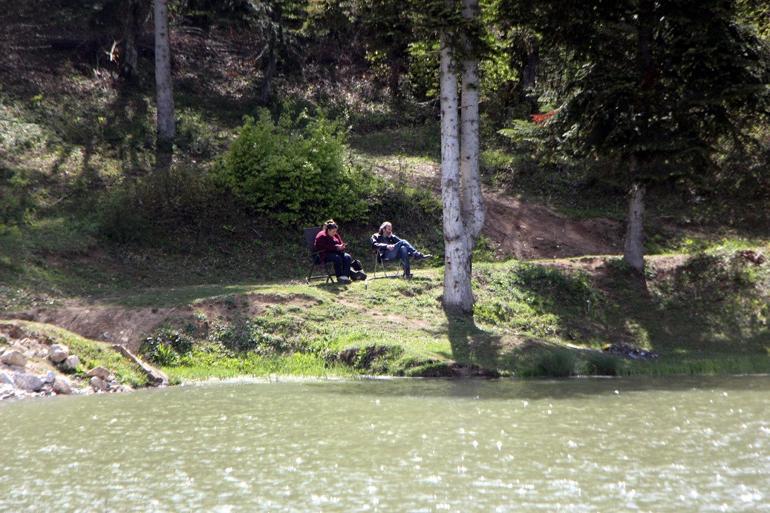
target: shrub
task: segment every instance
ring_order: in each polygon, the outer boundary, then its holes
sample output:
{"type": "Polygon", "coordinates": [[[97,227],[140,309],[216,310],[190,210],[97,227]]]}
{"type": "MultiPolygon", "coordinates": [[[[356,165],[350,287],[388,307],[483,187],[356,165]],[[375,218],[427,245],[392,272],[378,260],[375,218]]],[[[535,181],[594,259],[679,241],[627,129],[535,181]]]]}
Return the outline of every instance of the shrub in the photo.
{"type": "Polygon", "coordinates": [[[315,223],[325,217],[334,217],[343,220],[361,219],[368,208],[358,182],[360,172],[345,163],[345,151],[344,138],[338,126],[322,117],[307,120],[301,115],[294,120],[287,114],[282,115],[277,124],[272,121],[268,112],[263,110],[258,119],[247,117],[236,140],[221,160],[216,174],[221,184],[258,212],[285,225],[315,223]]]}
{"type": "Polygon", "coordinates": [[[145,339],[139,351],[150,360],[155,363],[162,366],[171,366],[178,365],[180,357],[191,352],[193,347],[193,340],[188,336],[176,330],[165,328],[145,339]]]}

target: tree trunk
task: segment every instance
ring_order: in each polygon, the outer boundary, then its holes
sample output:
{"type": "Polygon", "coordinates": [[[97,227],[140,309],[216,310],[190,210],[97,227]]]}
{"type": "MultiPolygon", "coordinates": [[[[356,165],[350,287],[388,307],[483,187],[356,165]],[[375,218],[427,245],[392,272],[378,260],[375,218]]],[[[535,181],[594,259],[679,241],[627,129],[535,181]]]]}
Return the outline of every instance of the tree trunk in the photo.
{"type": "MultiPolygon", "coordinates": [[[[442,191],[445,252],[445,267],[443,305],[448,312],[468,315],[472,313],[474,301],[471,284],[472,250],[485,220],[478,165],[479,151],[479,111],[478,59],[470,59],[462,62],[462,122],[458,121],[458,70],[454,62],[449,37],[445,32],[441,40],[441,83],[442,191]]],[[[478,0],[463,0],[463,16],[470,20],[478,14],[478,0]]],[[[455,4],[448,0],[447,5],[451,8],[455,4]]],[[[465,44],[470,48],[470,42],[466,40],[465,44]]]]}
{"type": "Polygon", "coordinates": [[[644,266],[643,227],[645,187],[638,183],[634,183],[629,194],[629,205],[626,234],[624,244],[624,261],[636,271],[642,274],[644,266]]]}
{"type": "Polygon", "coordinates": [[[157,115],[157,128],[158,146],[167,149],[171,149],[175,135],[174,106],[171,75],[171,66],[168,23],[167,0],[154,0],[155,51],[155,67],[157,115]]]}
{"type": "MultiPolygon", "coordinates": [[[[479,134],[479,93],[480,89],[478,73],[479,64],[477,58],[470,58],[463,61],[462,66],[461,128],[460,169],[462,180],[462,211],[464,223],[467,233],[468,250],[472,251],[477,238],[483,227],[485,216],[479,170],[479,155],[480,151],[479,134]]],[[[463,16],[467,19],[474,19],[478,14],[478,0],[463,0],[463,16]]],[[[466,41],[467,51],[472,50],[466,41]]]]}
{"type": "Polygon", "coordinates": [[[261,84],[259,100],[261,105],[267,105],[272,95],[272,80],[277,66],[276,51],[276,43],[274,38],[271,38],[270,42],[268,43],[270,46],[268,50],[267,62],[264,69],[262,84],[261,84]]]}
{"type": "Polygon", "coordinates": [[[120,66],[120,75],[127,80],[134,80],[138,75],[138,41],[143,31],[144,21],[148,12],[145,8],[144,2],[137,0],[129,0],[126,7],[125,16],[122,51],[120,66]]]}
{"type": "Polygon", "coordinates": [[[444,245],[445,249],[445,266],[443,303],[446,310],[459,313],[471,313],[473,304],[473,300],[470,282],[470,258],[461,208],[459,131],[458,108],[458,89],[456,72],[448,37],[445,33],[441,39],[440,69],[441,137],[441,159],[444,245]]]}
{"type": "Polygon", "coordinates": [[[539,45],[537,37],[533,34],[531,34],[527,39],[527,48],[525,60],[523,67],[521,70],[521,87],[524,94],[535,86],[537,78],[537,74],[539,63],[539,45]]]}

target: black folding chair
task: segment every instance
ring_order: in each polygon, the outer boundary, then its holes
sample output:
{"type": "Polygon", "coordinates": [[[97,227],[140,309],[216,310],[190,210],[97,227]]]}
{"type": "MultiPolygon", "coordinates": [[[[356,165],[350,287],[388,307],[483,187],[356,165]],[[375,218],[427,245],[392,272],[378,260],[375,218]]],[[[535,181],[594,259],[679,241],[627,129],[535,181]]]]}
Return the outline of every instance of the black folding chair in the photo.
{"type": "Polygon", "coordinates": [[[319,231],[323,229],[322,227],[312,227],[308,228],[304,228],[304,240],[305,246],[308,252],[308,256],[311,262],[306,279],[307,284],[313,279],[325,279],[325,283],[333,282],[335,274],[333,263],[328,261],[322,263],[319,252],[315,250],[314,245],[315,238],[319,231]]]}

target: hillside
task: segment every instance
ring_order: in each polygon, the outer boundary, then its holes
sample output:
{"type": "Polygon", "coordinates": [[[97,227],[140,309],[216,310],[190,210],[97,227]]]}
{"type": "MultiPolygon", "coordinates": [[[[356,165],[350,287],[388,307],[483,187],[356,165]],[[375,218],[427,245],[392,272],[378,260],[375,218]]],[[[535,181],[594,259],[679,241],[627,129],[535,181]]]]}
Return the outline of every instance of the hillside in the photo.
{"type": "MultiPolygon", "coordinates": [[[[156,173],[152,39],[139,40],[140,76],[125,82],[107,56],[113,34],[78,6],[52,1],[45,13],[29,2],[12,1],[0,25],[0,317],[60,326],[87,338],[126,345],[160,365],[177,380],[244,373],[447,375],[546,375],[652,373],[767,372],[770,368],[768,211],[762,205],[739,199],[716,203],[663,184],[649,208],[647,245],[649,270],[643,280],[628,272],[617,257],[622,250],[625,191],[569,168],[533,164],[537,151],[512,144],[487,125],[482,158],[487,218],[474,261],[474,289],[478,299],[473,322],[447,318],[440,307],[443,245],[440,216],[438,111],[435,102],[391,102],[374,71],[355,59],[336,63],[332,77],[320,58],[309,59],[298,75],[285,70],[274,79],[274,101],[261,106],[254,63],[260,46],[251,33],[215,25],[203,31],[180,15],[172,26],[173,73],[179,135],[169,173],[156,173]],[[352,252],[370,272],[368,237],[385,218],[394,222],[397,233],[437,256],[423,265],[414,281],[374,280],[346,287],[302,283],[308,263],[299,225],[281,226],[219,187],[211,177],[238,133],[245,115],[258,115],[260,106],[306,117],[323,114],[346,127],[345,159],[369,184],[366,212],[341,225],[352,252]],[[633,361],[630,347],[659,354],[653,361],[633,361]]],[[[337,214],[320,211],[314,224],[337,214]]]]}

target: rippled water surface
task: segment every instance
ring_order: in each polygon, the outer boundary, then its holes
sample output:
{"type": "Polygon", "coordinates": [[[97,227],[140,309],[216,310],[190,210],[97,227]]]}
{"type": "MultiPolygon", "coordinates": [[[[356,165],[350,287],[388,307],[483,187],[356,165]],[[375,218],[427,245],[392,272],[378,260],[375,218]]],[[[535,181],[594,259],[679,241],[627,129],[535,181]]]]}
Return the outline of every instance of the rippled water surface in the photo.
{"type": "Polygon", "coordinates": [[[357,511],[566,512],[770,512],[770,377],[656,380],[574,380],[554,382],[402,381],[224,384],[141,391],[130,394],[64,398],[0,404],[0,511],[176,511],[353,512],[357,511]]]}

